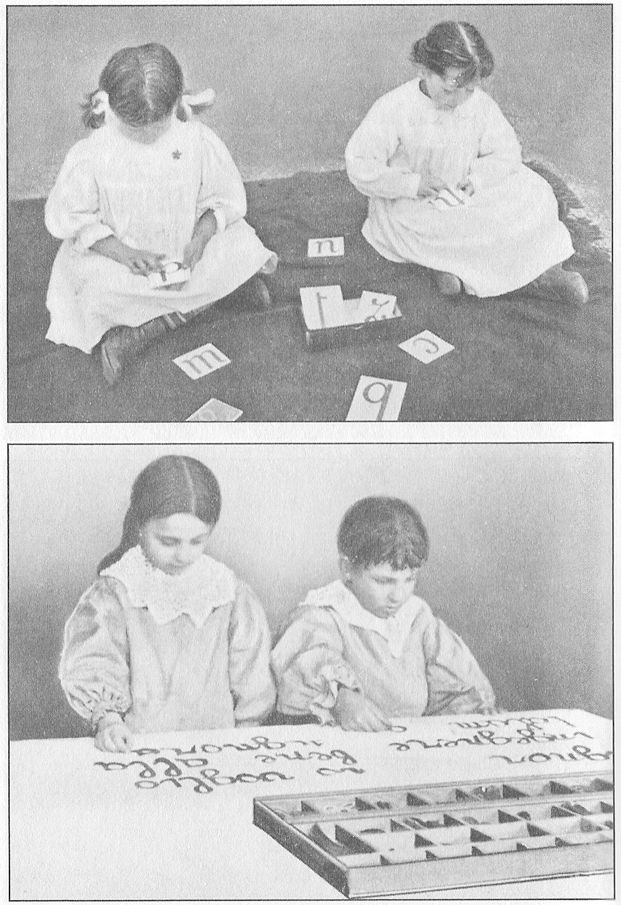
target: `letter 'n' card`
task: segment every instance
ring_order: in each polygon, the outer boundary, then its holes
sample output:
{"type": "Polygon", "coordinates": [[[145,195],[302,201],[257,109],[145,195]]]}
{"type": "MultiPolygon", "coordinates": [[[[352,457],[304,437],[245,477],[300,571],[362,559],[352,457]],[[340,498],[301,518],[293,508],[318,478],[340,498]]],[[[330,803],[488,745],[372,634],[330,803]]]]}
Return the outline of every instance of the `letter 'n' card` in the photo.
{"type": "Polygon", "coordinates": [[[361,376],[358,383],[346,420],[351,421],[397,421],[407,386],[405,382],[395,381],[366,376],[361,376]]]}
{"type": "Polygon", "coordinates": [[[344,237],[330,237],[328,238],[313,238],[308,240],[308,257],[323,257],[344,256],[344,237]]]}

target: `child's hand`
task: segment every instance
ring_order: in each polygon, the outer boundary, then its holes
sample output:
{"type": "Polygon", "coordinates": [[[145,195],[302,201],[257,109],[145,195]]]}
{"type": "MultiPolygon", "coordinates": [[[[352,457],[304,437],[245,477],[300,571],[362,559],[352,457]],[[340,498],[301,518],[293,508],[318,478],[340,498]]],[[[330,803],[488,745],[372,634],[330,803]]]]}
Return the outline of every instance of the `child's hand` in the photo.
{"type": "Polygon", "coordinates": [[[390,727],[390,723],[384,719],[379,709],[371,702],[366,699],[363,694],[341,686],[338,692],[336,703],[332,712],[339,725],[345,730],[364,731],[381,731],[390,727]]]}
{"type": "Polygon", "coordinates": [[[92,244],[91,250],[110,258],[129,268],[132,273],[146,276],[151,272],[158,271],[165,256],[164,254],[158,254],[143,250],[131,248],[114,236],[109,236],[92,244]]]}
{"type": "Polygon", "coordinates": [[[99,721],[94,741],[96,747],[101,751],[116,752],[129,752],[132,741],[132,735],[119,714],[108,714],[99,721]]]}
{"type": "Polygon", "coordinates": [[[192,270],[201,259],[205,250],[208,240],[204,235],[196,235],[185,247],[183,255],[183,266],[192,270]]]}
{"type": "Polygon", "coordinates": [[[471,179],[467,179],[458,184],[458,188],[466,194],[466,195],[471,196],[473,195],[475,191],[474,186],[470,180],[471,179]]]}
{"type": "Polygon", "coordinates": [[[208,243],[218,230],[218,223],[213,211],[209,210],[204,213],[197,223],[195,228],[193,237],[184,250],[183,261],[183,265],[191,269],[199,262],[202,257],[208,243]]]}
{"type": "Polygon", "coordinates": [[[133,274],[146,276],[152,272],[160,271],[165,254],[158,254],[143,250],[134,249],[127,247],[127,251],[124,262],[133,274]]]}
{"type": "Polygon", "coordinates": [[[441,191],[446,191],[453,195],[459,203],[463,203],[463,201],[456,192],[454,188],[450,186],[441,178],[428,175],[421,177],[418,190],[418,195],[425,198],[436,198],[441,191]]]}

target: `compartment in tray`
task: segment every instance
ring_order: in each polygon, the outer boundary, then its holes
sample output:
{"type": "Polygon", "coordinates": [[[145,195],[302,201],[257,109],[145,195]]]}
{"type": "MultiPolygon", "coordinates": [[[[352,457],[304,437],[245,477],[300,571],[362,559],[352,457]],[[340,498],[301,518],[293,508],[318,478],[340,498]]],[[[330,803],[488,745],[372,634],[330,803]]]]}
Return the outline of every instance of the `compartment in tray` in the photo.
{"type": "Polygon", "coordinates": [[[471,857],[472,853],[472,845],[453,845],[451,846],[441,846],[430,849],[426,849],[427,860],[434,860],[471,857]]]}
{"type": "Polygon", "coordinates": [[[548,848],[555,848],[557,837],[545,834],[546,835],[527,837],[517,840],[517,851],[524,851],[548,848]]]}
{"type": "Polygon", "coordinates": [[[323,814],[333,816],[338,816],[358,813],[357,800],[356,796],[331,796],[327,797],[310,798],[301,800],[301,810],[303,814],[323,814]]]}
{"type": "Polygon", "coordinates": [[[472,827],[465,825],[460,826],[448,827],[424,831],[420,831],[416,834],[417,838],[416,844],[419,846],[436,846],[459,845],[473,842],[488,841],[492,838],[489,834],[482,832],[480,827],[472,827]]]}
{"type": "Polygon", "coordinates": [[[435,829],[450,826],[461,826],[471,822],[465,819],[466,815],[441,812],[426,812],[418,816],[400,816],[400,821],[409,827],[416,830],[435,829]]]}
{"type": "Polygon", "coordinates": [[[336,833],[340,833],[340,829],[363,837],[367,837],[384,834],[391,834],[397,832],[406,832],[411,833],[411,828],[405,825],[397,819],[388,817],[378,817],[373,817],[348,820],[342,824],[337,824],[338,829],[336,833]]]}
{"type": "Polygon", "coordinates": [[[561,835],[577,833],[588,834],[603,830],[601,825],[596,818],[577,816],[563,817],[547,820],[539,820],[528,825],[530,830],[536,829],[541,832],[531,832],[532,835],[538,835],[544,833],[555,835],[561,835]]]}
{"type": "Polygon", "coordinates": [[[473,845],[472,849],[473,855],[482,855],[512,852],[517,851],[517,840],[513,839],[499,839],[486,842],[479,842],[473,845]]]}
{"type": "Polygon", "coordinates": [[[613,834],[607,830],[603,832],[582,833],[567,834],[556,838],[556,846],[590,844],[604,842],[612,842],[613,838],[613,834]]]}
{"type": "Polygon", "coordinates": [[[551,780],[550,785],[552,794],[561,794],[565,795],[583,792],[590,792],[613,791],[613,786],[612,782],[602,776],[592,779],[588,784],[576,779],[571,779],[551,780]]]}
{"type": "Polygon", "coordinates": [[[344,856],[349,855],[374,852],[373,848],[361,839],[352,835],[339,832],[340,828],[338,824],[328,823],[312,823],[301,829],[306,834],[325,851],[332,856],[340,859],[344,856]]]}
{"type": "Polygon", "coordinates": [[[552,804],[540,804],[535,802],[531,803],[504,807],[499,813],[499,822],[503,823],[514,820],[535,821],[561,817],[573,817],[574,813],[560,805],[552,804]]]}
{"type": "Polygon", "coordinates": [[[614,809],[612,798],[600,799],[584,798],[561,802],[560,806],[569,811],[574,813],[587,815],[596,814],[609,814],[613,813],[614,809]]]}

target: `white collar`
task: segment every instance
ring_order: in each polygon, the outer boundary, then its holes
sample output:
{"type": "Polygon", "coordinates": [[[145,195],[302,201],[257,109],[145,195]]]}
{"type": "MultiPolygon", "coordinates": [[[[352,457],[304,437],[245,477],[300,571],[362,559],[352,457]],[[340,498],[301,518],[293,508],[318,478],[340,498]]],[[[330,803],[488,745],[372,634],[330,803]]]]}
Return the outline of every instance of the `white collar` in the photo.
{"type": "Polygon", "coordinates": [[[140,546],[135,546],[129,550],[116,562],[102,571],[100,575],[114,577],[123,584],[127,593],[124,603],[127,607],[147,608],[157,624],[161,625],[171,621],[183,613],[187,614],[197,627],[201,627],[215,608],[230,602],[234,599],[236,590],[236,577],[228,567],[204,554],[194,563],[178,575],[169,575],[152,565],[145,556],[140,546]]]}
{"type": "Polygon", "coordinates": [[[417,99],[419,105],[427,114],[431,122],[437,123],[454,121],[456,119],[468,119],[476,115],[477,100],[481,89],[477,86],[472,95],[463,103],[452,109],[447,108],[443,109],[435,107],[432,100],[424,94],[420,88],[421,78],[413,80],[417,99]]]}
{"type": "Polygon", "coordinates": [[[391,655],[397,659],[401,656],[412,624],[419,613],[422,603],[421,599],[413,595],[407,600],[394,616],[384,619],[377,617],[364,608],[353,593],[347,588],[340,579],[326,586],[309,592],[302,605],[331,607],[349,624],[371,630],[381,635],[387,642],[391,655]]]}

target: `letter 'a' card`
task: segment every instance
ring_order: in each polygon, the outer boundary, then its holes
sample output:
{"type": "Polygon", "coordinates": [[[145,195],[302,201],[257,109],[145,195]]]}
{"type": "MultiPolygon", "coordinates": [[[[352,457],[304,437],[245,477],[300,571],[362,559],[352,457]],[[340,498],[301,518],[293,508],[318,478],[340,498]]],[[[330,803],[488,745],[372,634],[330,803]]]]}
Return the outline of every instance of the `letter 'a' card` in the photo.
{"type": "Polygon", "coordinates": [[[183,355],[173,359],[174,363],[185,372],[187,376],[194,380],[201,378],[222,367],[230,363],[230,359],[212,344],[208,343],[183,355]]]}
{"type": "Polygon", "coordinates": [[[208,422],[218,422],[235,421],[243,414],[242,410],[229,405],[213,397],[206,403],[188,417],[185,421],[208,422]]]}
{"type": "Polygon", "coordinates": [[[361,376],[358,383],[346,420],[351,421],[397,421],[407,386],[405,382],[395,381],[366,376],[361,376]]]}
{"type": "Polygon", "coordinates": [[[455,347],[442,339],[428,330],[426,330],[399,344],[400,348],[423,363],[428,363],[454,350],[455,347]]]}

